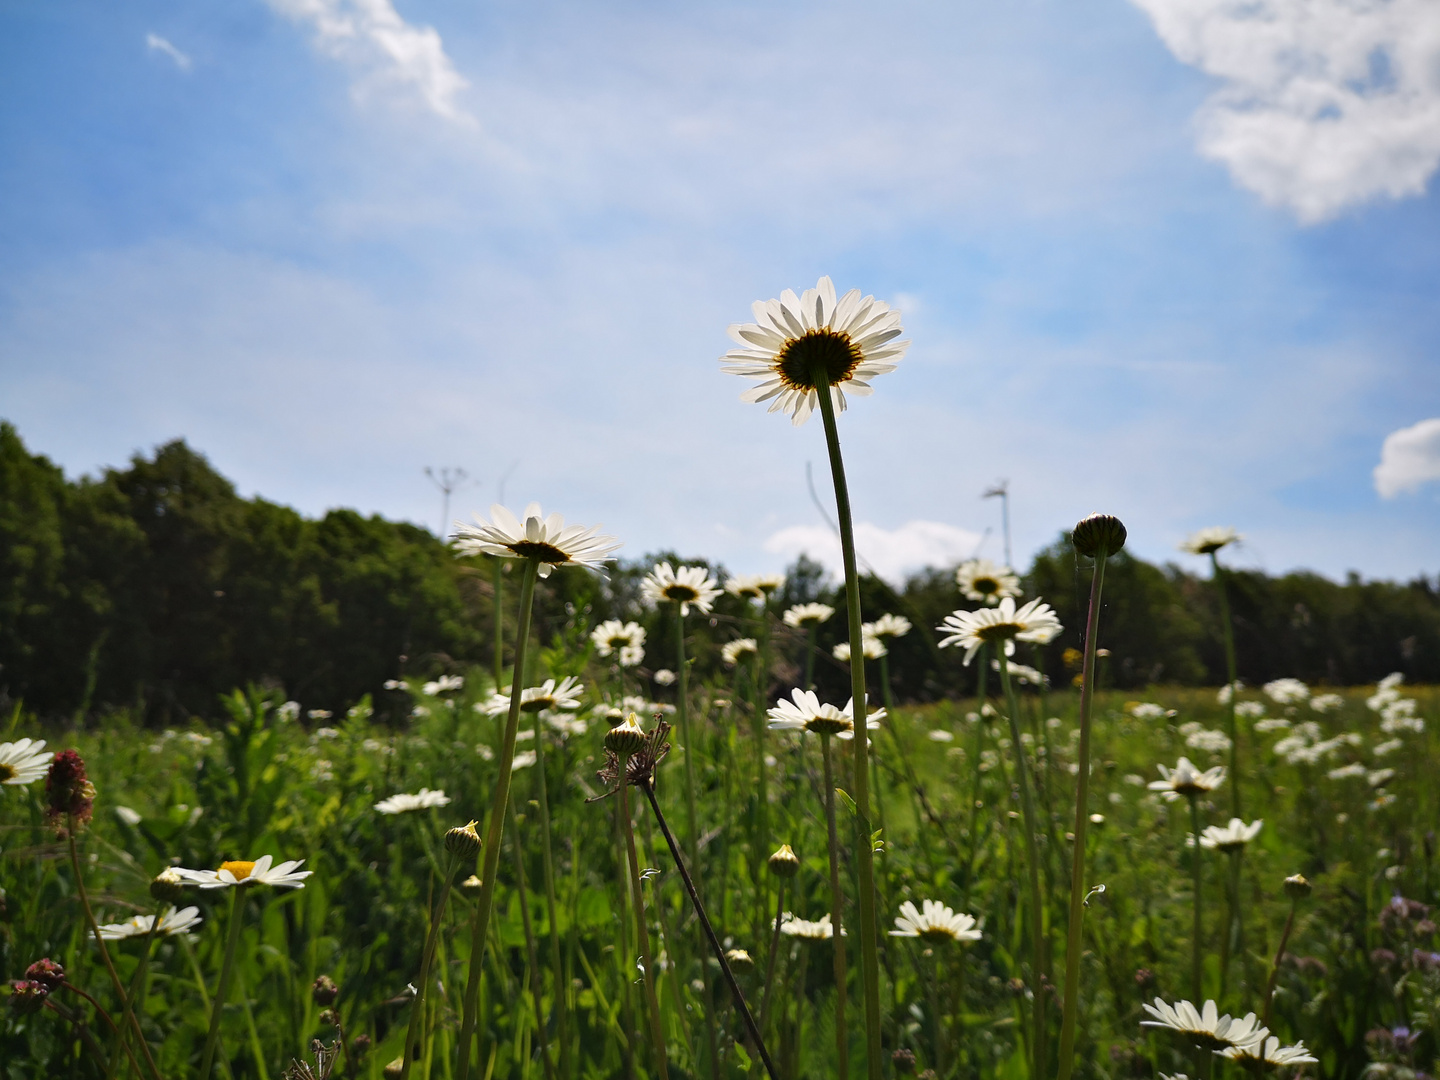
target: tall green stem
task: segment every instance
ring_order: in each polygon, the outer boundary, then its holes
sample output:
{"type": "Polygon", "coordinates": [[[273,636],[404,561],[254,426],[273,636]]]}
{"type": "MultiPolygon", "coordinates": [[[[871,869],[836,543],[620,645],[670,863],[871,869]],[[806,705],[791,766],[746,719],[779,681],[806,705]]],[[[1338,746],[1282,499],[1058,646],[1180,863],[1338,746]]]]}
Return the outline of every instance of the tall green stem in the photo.
{"type": "Polygon", "coordinates": [[[568,1035],[567,984],[565,980],[558,928],[556,895],[544,747],[544,726],[541,713],[537,711],[535,718],[536,775],[542,849],[543,882],[546,898],[557,1038],[560,1044],[559,1063],[561,1080],[570,1080],[572,1073],[571,1054],[568,1035]]]}
{"type": "Polygon", "coordinates": [[[820,734],[821,741],[828,843],[829,883],[830,887],[834,977],[836,986],[836,1011],[835,1028],[838,1078],[848,1078],[848,1030],[846,1020],[847,990],[847,968],[843,932],[843,895],[841,890],[839,864],[839,850],[830,738],[829,734],[820,734]]]}
{"type": "Polygon", "coordinates": [[[1227,673],[1228,700],[1227,711],[1227,734],[1230,739],[1231,812],[1233,817],[1242,817],[1241,806],[1240,775],[1238,765],[1238,738],[1236,714],[1236,689],[1237,675],[1233,629],[1224,574],[1215,551],[1211,551],[1212,575],[1217,594],[1220,609],[1227,673]]]}
{"type": "Polygon", "coordinates": [[[698,835],[693,758],[695,751],[690,724],[688,705],[688,666],[685,649],[684,618],[680,605],[677,601],[675,611],[675,642],[677,665],[677,711],[683,746],[687,824],[687,848],[690,862],[698,868],[698,835]]]}
{"type": "Polygon", "coordinates": [[[1093,682],[1100,604],[1108,551],[1102,544],[1096,552],[1085,635],[1079,725],[1078,771],[1074,824],[1071,887],[1067,928],[1067,946],[1059,1056],[1059,1080],[1068,1080],[1073,1070],[1078,1008],[1079,969],[1083,937],[1083,903],[1085,895],[1085,865],[1090,765],[1091,716],[1093,704],[1093,682]]]}
{"type": "Polygon", "coordinates": [[[502,684],[503,672],[503,560],[492,555],[493,571],[492,581],[493,589],[493,620],[494,624],[492,658],[494,684],[497,692],[502,684]]]}
{"type": "Polygon", "coordinates": [[[471,1045],[475,1030],[480,980],[488,931],[496,892],[496,875],[510,790],[513,764],[524,684],[525,656],[530,634],[532,608],[539,563],[536,558],[526,559],[522,581],[515,649],[515,658],[509,709],[498,762],[498,771],[487,830],[481,875],[482,885],[472,926],[472,937],[459,1043],[459,1080],[469,1080],[471,1045]]]}
{"type": "Polygon", "coordinates": [[[618,796],[629,870],[629,882],[636,925],[638,958],[646,995],[646,1003],[655,1072],[663,1080],[668,1078],[667,1054],[661,1022],[660,1008],[656,992],[649,932],[628,798],[628,757],[620,761],[618,796]]]}
{"type": "Polygon", "coordinates": [[[816,650],[816,641],[818,633],[818,623],[813,621],[808,625],[806,645],[803,686],[805,690],[813,690],[813,684],[814,658],[816,650]]]}
{"type": "Polygon", "coordinates": [[[823,422],[834,487],[846,585],[847,610],[851,655],[857,660],[850,665],[856,733],[853,756],[853,780],[856,809],[859,929],[867,1053],[867,1075],[870,1080],[881,1080],[883,1071],[880,1009],[878,937],[873,858],[869,782],[868,713],[863,656],[862,617],[852,515],[828,374],[823,364],[816,364],[811,370],[823,422]]]}
{"type": "Polygon", "coordinates": [[[1202,1000],[1202,849],[1200,845],[1200,820],[1198,796],[1193,794],[1189,796],[1194,844],[1192,851],[1193,875],[1193,908],[1191,986],[1191,1000],[1198,1005],[1202,1000]]]}
{"type": "Polygon", "coordinates": [[[1018,701],[1009,676],[1007,655],[1003,646],[997,649],[1002,688],[1007,704],[1009,727],[1016,767],[1016,776],[1021,795],[1028,871],[1032,946],[1032,976],[1033,992],[1032,1015],[1032,1078],[1045,1077],[1045,1054],[1046,1032],[1045,1004],[1046,982],[1044,968],[1044,912],[1040,882],[1040,871],[1036,843],[1036,821],[1027,760],[1018,723],[1018,701]]]}
{"type": "Polygon", "coordinates": [[[241,930],[245,885],[232,886],[232,899],[229,927],[220,976],[215,995],[211,1003],[211,1016],[202,1058],[202,1065],[198,1077],[202,1080],[206,1080],[210,1077],[219,1038],[220,1019],[228,992],[234,959],[240,936],[241,930]]]}
{"type": "Polygon", "coordinates": [[[423,1021],[431,969],[444,913],[455,869],[456,857],[448,851],[439,888],[432,910],[430,924],[425,942],[409,1020],[400,1076],[402,1080],[407,1080],[415,1057],[420,1053],[423,1021]]]}
{"type": "Polygon", "coordinates": [[[1262,1025],[1268,1028],[1270,1024],[1273,1000],[1280,966],[1285,954],[1289,938],[1293,927],[1296,910],[1298,906],[1298,898],[1292,897],[1291,904],[1267,982],[1262,1009],[1262,1025]]]}

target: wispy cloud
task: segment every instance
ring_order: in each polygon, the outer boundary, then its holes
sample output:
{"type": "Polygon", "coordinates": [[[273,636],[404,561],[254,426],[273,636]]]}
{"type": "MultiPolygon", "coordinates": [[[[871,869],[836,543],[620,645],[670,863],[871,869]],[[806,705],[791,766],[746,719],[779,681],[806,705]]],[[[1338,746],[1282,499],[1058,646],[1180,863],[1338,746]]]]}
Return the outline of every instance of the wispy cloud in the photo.
{"type": "MultiPolygon", "coordinates": [[[[970,530],[939,522],[912,520],[893,530],[888,530],[869,522],[859,522],[855,529],[857,555],[881,578],[899,584],[906,574],[930,566],[943,567],[955,564],[975,554],[982,539],[981,535],[970,530]]],[[[793,558],[803,553],[826,566],[831,572],[839,574],[843,566],[839,539],[831,529],[818,525],[797,525],[778,530],[765,541],[764,548],[767,552],[793,558]]]]}
{"type": "Polygon", "coordinates": [[[1197,116],[1201,152],[1226,164],[1237,181],[1270,203],[1291,208],[1302,222],[1314,223],[1381,195],[1397,198],[1422,194],[1440,162],[1440,8],[1433,0],[1391,0],[1369,3],[1338,0],[1132,0],[1149,14],[1160,37],[1178,59],[1224,81],[1197,116]]]}
{"type": "Polygon", "coordinates": [[[1430,418],[1391,433],[1384,441],[1380,461],[1373,473],[1375,488],[1382,498],[1390,499],[1400,494],[1417,492],[1424,484],[1440,480],[1440,418],[1430,418]]]}
{"type": "Polygon", "coordinates": [[[180,70],[189,70],[193,64],[191,58],[167,39],[150,31],[146,37],[147,48],[152,52],[159,52],[169,57],[180,70]]]}
{"type": "Polygon", "coordinates": [[[390,0],[269,0],[271,7],[298,22],[308,23],[315,29],[315,44],[322,52],[360,68],[367,76],[366,83],[398,85],[418,94],[430,110],[448,120],[469,125],[475,121],[455,100],[469,84],[456,70],[444,48],[441,36],[432,26],[412,26],[399,15],[390,0]]]}

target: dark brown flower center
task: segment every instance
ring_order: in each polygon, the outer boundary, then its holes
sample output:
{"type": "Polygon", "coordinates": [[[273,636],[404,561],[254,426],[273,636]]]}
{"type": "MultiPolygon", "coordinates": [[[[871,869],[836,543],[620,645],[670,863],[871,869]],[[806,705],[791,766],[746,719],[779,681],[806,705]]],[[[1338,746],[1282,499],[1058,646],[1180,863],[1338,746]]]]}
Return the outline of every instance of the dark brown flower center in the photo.
{"type": "Polygon", "coordinates": [[[1001,641],[1014,637],[1025,629],[1023,625],[1011,622],[990,624],[982,627],[975,632],[984,641],[988,642],[1001,641]]]}
{"type": "Polygon", "coordinates": [[[542,562],[556,564],[570,561],[569,555],[555,546],[542,542],[523,540],[506,545],[520,558],[535,558],[542,562]]]}
{"type": "Polygon", "coordinates": [[[807,391],[817,388],[815,374],[817,367],[824,370],[829,385],[836,385],[849,379],[863,358],[861,351],[846,333],[824,329],[808,331],[800,337],[787,340],[777,356],[776,367],[783,382],[788,388],[807,391]]]}
{"type": "Polygon", "coordinates": [[[847,719],[822,716],[818,716],[807,720],[805,727],[807,731],[819,735],[834,735],[853,730],[853,722],[847,719]]]}
{"type": "Polygon", "coordinates": [[[972,586],[973,590],[984,595],[989,595],[998,592],[1000,588],[999,582],[995,579],[990,577],[978,577],[973,581],[972,586]]]}
{"type": "Polygon", "coordinates": [[[696,601],[699,596],[698,591],[692,586],[676,583],[666,587],[664,591],[665,597],[675,602],[687,603],[696,601]]]}
{"type": "Polygon", "coordinates": [[[527,713],[535,713],[555,706],[555,699],[550,696],[541,696],[522,701],[521,707],[521,711],[527,713]]]}
{"type": "Polygon", "coordinates": [[[13,779],[18,775],[18,771],[14,766],[7,763],[0,763],[0,783],[13,779]]]}

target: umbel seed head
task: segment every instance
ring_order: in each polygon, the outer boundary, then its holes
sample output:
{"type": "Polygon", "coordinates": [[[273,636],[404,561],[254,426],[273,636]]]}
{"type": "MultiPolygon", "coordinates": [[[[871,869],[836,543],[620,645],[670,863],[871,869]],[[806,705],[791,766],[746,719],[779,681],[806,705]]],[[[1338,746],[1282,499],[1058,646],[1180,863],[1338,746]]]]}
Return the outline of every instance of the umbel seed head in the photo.
{"type": "Polygon", "coordinates": [[[331,977],[321,974],[312,985],[312,998],[315,1003],[323,1007],[332,1006],[338,996],[339,988],[331,977]]]}
{"type": "Polygon", "coordinates": [[[621,759],[628,758],[639,752],[645,745],[647,738],[646,734],[639,724],[636,716],[633,712],[628,714],[624,722],[608,731],[604,738],[604,747],[621,759]]]}
{"type": "Polygon", "coordinates": [[[1077,523],[1072,534],[1072,542],[1080,554],[1093,558],[1102,554],[1113,555],[1121,550],[1126,542],[1127,532],[1122,522],[1112,515],[1095,513],[1088,516],[1077,523]]]}
{"type": "Polygon", "coordinates": [[[1287,896],[1293,900],[1300,900],[1308,897],[1312,891],[1312,885],[1303,875],[1298,874],[1287,877],[1284,881],[1284,890],[1287,896]]]}
{"type": "Polygon", "coordinates": [[[783,845],[769,857],[768,864],[771,872],[782,878],[791,878],[797,873],[800,867],[800,861],[788,843],[783,845]]]}
{"type": "Polygon", "coordinates": [[[177,905],[183,894],[184,882],[174,867],[167,867],[151,881],[149,888],[150,894],[153,899],[166,904],[177,905]]]}
{"type": "Polygon", "coordinates": [[[482,848],[482,842],[475,828],[477,822],[472,820],[466,826],[449,829],[445,835],[444,842],[447,852],[457,857],[473,859],[478,856],[482,848]]]}

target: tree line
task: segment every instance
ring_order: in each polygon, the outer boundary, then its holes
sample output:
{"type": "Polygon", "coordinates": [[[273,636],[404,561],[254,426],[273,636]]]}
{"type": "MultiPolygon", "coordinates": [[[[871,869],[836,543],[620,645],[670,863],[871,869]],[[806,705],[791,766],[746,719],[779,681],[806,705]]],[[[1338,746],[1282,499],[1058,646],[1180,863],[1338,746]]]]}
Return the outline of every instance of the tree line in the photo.
{"type": "MultiPolygon", "coordinates": [[[[45,457],[29,453],[14,426],[0,421],[0,702],[54,718],[91,719],[125,707],[160,725],[217,714],[220,694],[247,683],[276,686],[308,708],[340,709],[368,694],[384,709],[402,710],[405,697],[384,692],[386,681],[411,676],[490,669],[494,634],[494,583],[510,580],[487,559],[456,559],[440,538],[417,526],[341,509],[313,519],[261,498],[248,498],[181,439],[95,477],[69,478],[45,457]]],[[[1402,670],[1411,681],[1440,682],[1440,580],[1335,582],[1314,573],[1227,572],[1241,679],[1253,684],[1288,675],[1317,684],[1354,685],[1402,670]]],[[[1158,566],[1122,554],[1108,565],[1101,645],[1110,651],[1100,678],[1113,686],[1223,684],[1225,659],[1213,583],[1175,565],[1158,566]]],[[[977,672],[962,668],[959,653],[937,649],[933,627],[960,603],[951,568],[918,573],[898,589],[871,577],[861,591],[866,618],[892,611],[910,618],[916,630],[890,642],[889,670],[897,698],[918,701],[975,691],[977,672]]],[[[545,655],[565,664],[558,643],[582,641],[589,628],[606,617],[638,618],[650,632],[643,672],[671,666],[672,613],[639,609],[639,582],[660,555],[616,564],[607,579],[584,573],[553,574],[537,592],[535,633],[545,655]]],[[[838,609],[818,637],[817,686],[832,697],[845,697],[845,670],[828,652],[844,635],[844,598],[815,563],[801,556],[772,605],[772,694],[795,682],[805,640],[778,623],[778,612],[791,603],[821,600],[838,609]]],[[[1056,684],[1070,679],[1065,650],[1078,647],[1089,571],[1063,536],[1036,556],[1024,577],[1026,596],[1043,595],[1068,628],[1038,655],[1027,650],[1016,659],[1042,667],[1056,684]]],[[[755,610],[727,594],[709,619],[691,619],[691,653],[700,678],[721,675],[720,645],[756,631],[755,610]]]]}

